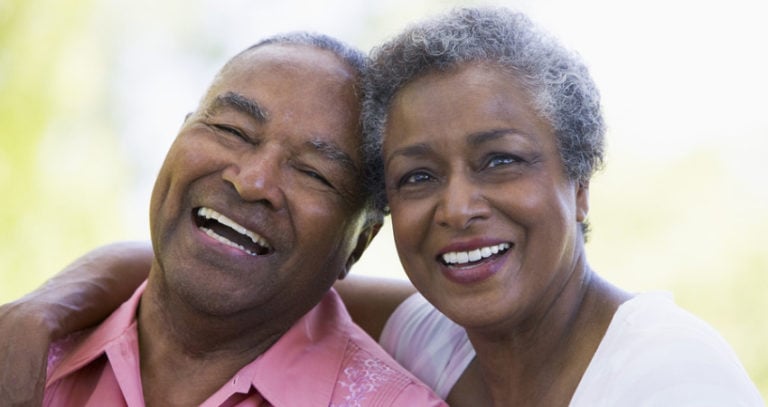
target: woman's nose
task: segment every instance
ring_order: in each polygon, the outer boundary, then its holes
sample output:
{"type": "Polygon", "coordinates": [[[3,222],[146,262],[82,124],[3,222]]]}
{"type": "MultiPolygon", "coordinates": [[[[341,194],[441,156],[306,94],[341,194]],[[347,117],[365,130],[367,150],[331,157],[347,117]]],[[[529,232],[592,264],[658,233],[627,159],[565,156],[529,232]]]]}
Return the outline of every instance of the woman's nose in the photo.
{"type": "Polygon", "coordinates": [[[482,188],[476,185],[469,179],[461,177],[452,179],[448,182],[447,187],[443,189],[441,198],[435,213],[435,222],[441,226],[461,230],[468,228],[476,221],[489,218],[491,211],[488,203],[484,196],[482,188]]]}

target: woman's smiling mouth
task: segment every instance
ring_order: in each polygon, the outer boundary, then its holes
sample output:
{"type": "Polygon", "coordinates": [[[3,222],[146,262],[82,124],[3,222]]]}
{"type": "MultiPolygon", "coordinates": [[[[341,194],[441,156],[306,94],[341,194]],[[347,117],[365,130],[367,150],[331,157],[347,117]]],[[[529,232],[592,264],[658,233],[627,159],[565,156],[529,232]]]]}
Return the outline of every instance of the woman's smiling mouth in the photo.
{"type": "Polygon", "coordinates": [[[479,247],[469,250],[454,250],[438,255],[436,259],[441,266],[441,270],[444,276],[455,283],[465,285],[477,283],[494,275],[503,267],[503,260],[514,246],[510,241],[497,244],[479,247]]]}
{"type": "Polygon", "coordinates": [[[506,242],[498,244],[479,248],[468,251],[453,251],[445,253],[439,256],[439,260],[441,260],[444,265],[451,266],[462,266],[481,261],[498,254],[503,254],[511,247],[511,243],[506,242]]]}

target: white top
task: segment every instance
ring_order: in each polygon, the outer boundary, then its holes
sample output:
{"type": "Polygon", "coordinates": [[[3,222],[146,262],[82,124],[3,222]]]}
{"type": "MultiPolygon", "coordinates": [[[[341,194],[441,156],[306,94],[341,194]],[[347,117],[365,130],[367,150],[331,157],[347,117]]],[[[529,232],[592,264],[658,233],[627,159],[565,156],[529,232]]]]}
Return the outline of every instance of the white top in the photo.
{"type": "MultiPolygon", "coordinates": [[[[720,335],[705,322],[677,306],[668,293],[653,292],[637,295],[618,308],[570,403],[571,407],[629,406],[765,406],[762,398],[733,351],[720,335]]],[[[420,294],[414,294],[400,305],[385,326],[380,341],[382,346],[402,364],[444,398],[475,355],[464,330],[435,309],[420,294]]]]}
{"type": "Polygon", "coordinates": [[[438,396],[445,399],[453,386],[475,356],[475,352],[467,336],[465,330],[446,317],[431,305],[424,297],[417,293],[411,296],[401,303],[385,324],[379,341],[383,348],[401,364],[435,391],[438,396]]]}

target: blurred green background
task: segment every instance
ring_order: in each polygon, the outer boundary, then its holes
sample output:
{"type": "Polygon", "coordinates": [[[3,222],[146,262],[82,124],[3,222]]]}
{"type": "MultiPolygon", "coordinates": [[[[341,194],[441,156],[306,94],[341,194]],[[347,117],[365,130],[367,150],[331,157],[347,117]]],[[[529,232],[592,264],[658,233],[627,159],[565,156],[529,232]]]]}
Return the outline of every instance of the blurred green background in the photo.
{"type": "MultiPolygon", "coordinates": [[[[768,393],[768,323],[764,314],[768,309],[768,238],[768,140],[766,26],[762,20],[768,13],[766,2],[745,0],[704,2],[651,0],[644,2],[525,0],[493,3],[521,9],[583,55],[602,91],[609,128],[608,167],[592,181],[590,218],[594,229],[588,247],[590,262],[599,273],[630,291],[671,290],[679,303],[716,327],[735,349],[766,399],[768,393]]],[[[185,113],[193,109],[212,75],[228,57],[267,34],[296,29],[310,29],[334,35],[366,50],[401,29],[407,22],[467,1],[317,1],[111,0],[0,0],[0,185],[4,197],[0,206],[0,303],[22,296],[89,248],[115,240],[148,239],[147,208],[153,179],[185,113]]],[[[355,272],[404,278],[397,262],[389,229],[385,229],[356,268],[355,272]]]]}

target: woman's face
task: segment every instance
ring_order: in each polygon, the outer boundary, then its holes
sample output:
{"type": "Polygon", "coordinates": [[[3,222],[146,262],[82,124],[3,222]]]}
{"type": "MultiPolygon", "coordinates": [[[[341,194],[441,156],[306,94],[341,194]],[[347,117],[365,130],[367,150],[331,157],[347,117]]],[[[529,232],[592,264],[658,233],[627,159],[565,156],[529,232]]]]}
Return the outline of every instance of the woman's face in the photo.
{"type": "Polygon", "coordinates": [[[387,190],[397,248],[404,268],[415,286],[439,309],[459,324],[469,327],[519,326],[527,320],[536,320],[557,297],[582,256],[578,222],[585,218],[588,208],[587,190],[565,176],[552,127],[532,107],[531,101],[514,74],[490,64],[470,63],[445,73],[435,72],[414,80],[397,93],[390,109],[383,147],[387,190]]]}

